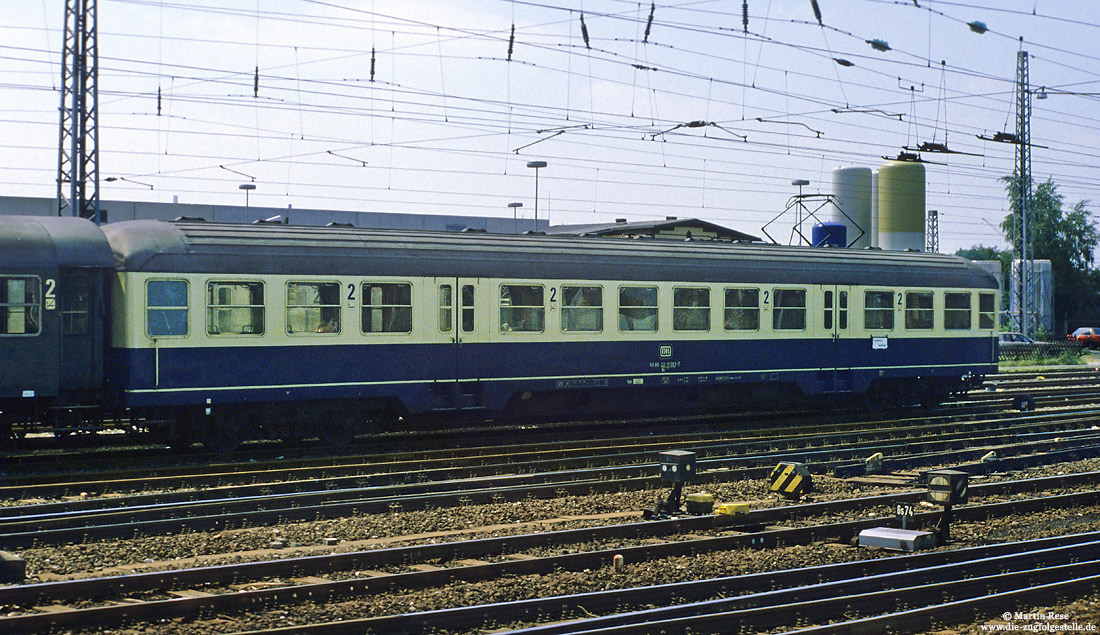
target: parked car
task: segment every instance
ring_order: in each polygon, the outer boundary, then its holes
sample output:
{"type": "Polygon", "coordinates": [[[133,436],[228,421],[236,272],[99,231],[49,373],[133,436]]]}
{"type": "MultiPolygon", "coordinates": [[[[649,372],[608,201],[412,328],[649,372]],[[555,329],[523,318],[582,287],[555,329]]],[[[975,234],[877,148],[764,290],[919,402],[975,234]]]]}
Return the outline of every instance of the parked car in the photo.
{"type": "Polygon", "coordinates": [[[998,335],[1000,361],[1013,360],[1047,358],[1058,358],[1067,353],[1071,353],[1080,356],[1084,349],[1084,344],[1075,341],[1061,342],[1052,342],[1036,341],[1022,333],[1014,332],[1003,332],[998,335]]]}
{"type": "Polygon", "coordinates": [[[1067,336],[1069,341],[1077,342],[1089,348],[1095,348],[1100,347],[1100,328],[1090,327],[1080,327],[1067,336]]]}
{"type": "Polygon", "coordinates": [[[1013,359],[1039,356],[1045,352],[1046,346],[1019,332],[1002,332],[998,334],[1000,357],[1009,359],[1013,359]]]}

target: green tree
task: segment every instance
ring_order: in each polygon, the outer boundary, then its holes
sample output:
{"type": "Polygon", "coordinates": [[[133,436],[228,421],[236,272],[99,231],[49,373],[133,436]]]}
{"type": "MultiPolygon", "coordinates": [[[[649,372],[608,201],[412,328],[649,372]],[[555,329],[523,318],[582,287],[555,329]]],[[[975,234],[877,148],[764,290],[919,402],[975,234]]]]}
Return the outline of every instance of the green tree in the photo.
{"type": "MultiPolygon", "coordinates": [[[[1030,211],[1032,230],[1033,259],[1050,260],[1052,265],[1054,316],[1055,324],[1064,327],[1067,320],[1094,307],[1098,290],[1097,277],[1092,269],[1094,261],[1094,251],[1100,242],[1100,235],[1085,200],[1080,201],[1068,212],[1064,209],[1063,196],[1058,193],[1056,184],[1049,180],[1036,186],[1030,183],[1031,193],[1030,211]]],[[[1016,212],[1020,207],[1019,176],[1013,175],[1002,178],[1011,202],[1011,212],[1000,225],[1011,245],[1016,212]]]]}
{"type": "Polygon", "coordinates": [[[1002,249],[981,245],[976,245],[966,249],[960,249],[956,251],[956,255],[966,258],[973,261],[988,261],[999,260],[1001,263],[1001,268],[1004,279],[1007,280],[1011,270],[1011,263],[1014,258],[1014,252],[1010,249],[1002,249]]]}
{"type": "MultiPolygon", "coordinates": [[[[1014,258],[1014,252],[1010,249],[1002,249],[980,245],[975,245],[969,248],[957,250],[955,255],[974,261],[1000,261],[1002,288],[1001,306],[997,308],[1002,312],[1008,308],[1008,294],[1003,284],[1011,278],[1011,264],[1014,258]]],[[[1002,329],[1007,328],[1007,324],[1001,324],[1002,329]]]]}
{"type": "Polygon", "coordinates": [[[960,249],[954,254],[974,261],[995,260],[1000,260],[1005,261],[1006,258],[1011,259],[1013,253],[1009,250],[1002,250],[995,247],[989,247],[982,245],[975,245],[966,249],[960,249]]]}

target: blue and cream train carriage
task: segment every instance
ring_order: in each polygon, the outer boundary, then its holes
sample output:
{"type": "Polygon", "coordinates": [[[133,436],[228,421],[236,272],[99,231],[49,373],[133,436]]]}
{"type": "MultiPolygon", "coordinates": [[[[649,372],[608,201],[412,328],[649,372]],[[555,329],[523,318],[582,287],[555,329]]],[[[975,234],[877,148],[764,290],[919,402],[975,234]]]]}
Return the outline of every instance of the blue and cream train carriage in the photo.
{"type": "MultiPolygon", "coordinates": [[[[38,219],[41,241],[52,233],[83,236],[84,279],[103,281],[90,297],[107,300],[100,314],[74,317],[63,271],[72,258],[58,249],[36,269],[2,255],[0,322],[15,326],[2,334],[4,413],[72,413],[90,402],[86,384],[74,392],[62,381],[47,391],[19,370],[28,345],[57,339],[75,319],[104,334],[87,340],[91,378],[103,377],[97,407],[147,418],[180,436],[221,443],[252,435],[311,436],[342,440],[368,422],[429,415],[466,417],[572,415],[646,408],[710,408],[803,395],[864,396],[872,402],[932,403],[996,368],[997,287],[993,277],[961,258],[935,254],[707,242],[423,232],[196,222],[130,221],[97,228],[77,219],[38,219]],[[16,324],[32,312],[41,319],[40,331],[16,324]],[[45,304],[44,289],[61,293],[55,304],[45,304]]],[[[68,357],[56,357],[52,371],[64,375],[68,357]]]]}

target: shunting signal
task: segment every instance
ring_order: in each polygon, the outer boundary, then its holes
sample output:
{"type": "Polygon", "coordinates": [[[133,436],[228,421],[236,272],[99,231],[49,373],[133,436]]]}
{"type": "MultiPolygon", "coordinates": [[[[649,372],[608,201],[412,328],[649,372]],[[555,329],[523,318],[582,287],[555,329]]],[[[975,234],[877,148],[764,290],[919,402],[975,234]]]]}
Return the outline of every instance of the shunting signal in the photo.
{"type": "Polygon", "coordinates": [[[793,462],[784,462],[778,464],[769,475],[768,479],[770,491],[775,492],[789,498],[798,499],[804,494],[812,491],[812,480],[809,470],[803,463],[793,462]]]}

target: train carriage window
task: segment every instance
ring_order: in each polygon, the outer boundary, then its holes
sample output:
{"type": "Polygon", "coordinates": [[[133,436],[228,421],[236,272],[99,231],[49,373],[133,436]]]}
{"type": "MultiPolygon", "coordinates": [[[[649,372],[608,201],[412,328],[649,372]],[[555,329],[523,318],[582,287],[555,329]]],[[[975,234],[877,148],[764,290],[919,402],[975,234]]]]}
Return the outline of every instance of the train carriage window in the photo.
{"type": "Polygon", "coordinates": [[[540,285],[500,285],[500,331],[505,332],[541,332],[544,328],[545,305],[544,300],[544,287],[540,285]]]}
{"type": "Polygon", "coordinates": [[[40,318],[41,304],[40,283],[38,279],[33,277],[13,277],[9,278],[0,278],[0,335],[37,335],[40,331],[40,318]]]}
{"type": "Polygon", "coordinates": [[[995,314],[996,310],[995,303],[995,294],[991,293],[980,293],[979,298],[978,329],[991,329],[995,328],[995,314]]]}
{"type": "Polygon", "coordinates": [[[182,337],[188,335],[188,283],[184,280],[147,280],[146,285],[146,333],[150,338],[167,337],[182,337]]]}
{"type": "Polygon", "coordinates": [[[561,291],[564,302],[561,315],[561,326],[563,332],[598,332],[603,330],[603,308],[602,287],[596,286],[566,286],[562,285],[561,291]]]}
{"type": "Polygon", "coordinates": [[[620,287],[619,292],[619,307],[618,311],[619,327],[620,331],[656,331],[658,327],[657,287],[647,286],[640,287],[620,287]]]}
{"type": "Polygon", "coordinates": [[[211,281],[208,285],[208,334],[215,335],[235,334],[246,335],[261,335],[265,332],[264,305],[264,284],[259,282],[211,281]]]}
{"type": "Polygon", "coordinates": [[[865,291],[864,326],[866,330],[892,330],[894,326],[894,312],[893,301],[894,295],[892,291],[865,291]]]}
{"type": "Polygon", "coordinates": [[[710,290],[706,288],[676,288],[673,292],[673,324],[674,330],[682,331],[705,330],[710,330],[710,290]]]}
{"type": "Polygon", "coordinates": [[[462,331],[465,333],[473,332],[475,328],[475,290],[474,285],[462,285],[461,292],[461,301],[462,305],[461,309],[462,331]]]}
{"type": "Polygon", "coordinates": [[[842,330],[846,330],[848,326],[848,291],[844,290],[838,292],[838,328],[842,330]]]}
{"type": "Polygon", "coordinates": [[[362,332],[367,333],[409,333],[412,329],[411,283],[364,283],[362,287],[362,332]]]}
{"type": "Polygon", "coordinates": [[[62,282],[63,286],[60,301],[60,313],[63,335],[87,335],[89,330],[91,303],[91,292],[90,283],[87,279],[74,277],[62,282]]]}
{"type": "Polygon", "coordinates": [[[945,293],[944,328],[950,330],[962,330],[971,328],[971,293],[949,293],[945,293]]]}
{"type": "Polygon", "coordinates": [[[826,290],[824,293],[823,306],[823,326],[825,330],[830,331],[833,329],[834,295],[833,290],[826,290]]]}
{"type": "Polygon", "coordinates": [[[341,327],[340,284],[335,282],[289,282],[287,286],[287,332],[292,334],[315,333],[340,333],[341,327]]]}
{"type": "Polygon", "coordinates": [[[773,289],[773,330],[804,330],[806,326],[806,291],[802,289],[773,289]]]}
{"type": "Polygon", "coordinates": [[[933,292],[907,292],[905,296],[905,328],[912,330],[929,330],[934,328],[934,321],[933,292]]]}
{"type": "Polygon", "coordinates": [[[724,306],[724,330],[758,330],[760,323],[759,289],[753,288],[729,288],[724,291],[725,299],[724,306]]]}
{"type": "Polygon", "coordinates": [[[439,328],[441,332],[450,332],[453,327],[453,287],[449,284],[439,285],[439,328]]]}

